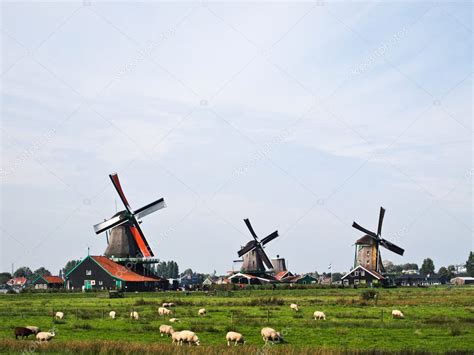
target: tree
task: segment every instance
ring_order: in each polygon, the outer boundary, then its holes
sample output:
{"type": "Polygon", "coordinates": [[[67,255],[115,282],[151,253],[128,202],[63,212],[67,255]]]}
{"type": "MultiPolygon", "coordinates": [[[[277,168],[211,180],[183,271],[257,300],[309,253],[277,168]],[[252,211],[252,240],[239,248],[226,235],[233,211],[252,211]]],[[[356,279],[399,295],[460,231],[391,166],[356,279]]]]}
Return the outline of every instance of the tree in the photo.
{"type": "Polygon", "coordinates": [[[62,272],[64,276],[70,271],[79,263],[82,261],[80,260],[71,260],[69,261],[68,261],[62,270],[62,272]]]}
{"type": "Polygon", "coordinates": [[[342,274],[338,272],[334,272],[333,274],[332,272],[332,281],[335,282],[340,281],[343,275],[342,274]]]}
{"type": "Polygon", "coordinates": [[[40,276],[51,276],[51,272],[44,267],[41,267],[34,271],[34,273],[35,277],[40,276]]]}
{"type": "Polygon", "coordinates": [[[28,278],[32,276],[33,273],[29,267],[24,266],[19,268],[14,272],[13,276],[16,277],[24,277],[28,278]]]}
{"type": "Polygon", "coordinates": [[[468,259],[466,263],[467,274],[472,277],[474,277],[474,253],[471,251],[469,255],[468,259]]]}
{"type": "Polygon", "coordinates": [[[423,260],[422,268],[421,266],[420,272],[422,275],[426,275],[434,273],[435,268],[433,260],[429,258],[427,258],[423,260]]]}
{"type": "Polygon", "coordinates": [[[1,274],[0,272],[0,284],[4,284],[9,280],[13,277],[12,276],[10,273],[6,272],[2,272],[1,274]]]}

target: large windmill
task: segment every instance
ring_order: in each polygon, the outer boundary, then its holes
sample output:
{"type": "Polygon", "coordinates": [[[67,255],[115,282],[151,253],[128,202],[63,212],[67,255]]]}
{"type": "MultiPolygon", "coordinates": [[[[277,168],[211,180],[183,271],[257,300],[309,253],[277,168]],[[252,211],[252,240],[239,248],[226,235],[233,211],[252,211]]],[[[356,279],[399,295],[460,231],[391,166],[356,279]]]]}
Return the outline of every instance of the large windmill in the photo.
{"type": "Polygon", "coordinates": [[[275,231],[267,236],[261,240],[259,240],[251,224],[250,223],[249,219],[243,219],[252,236],[254,240],[251,240],[243,247],[238,251],[238,256],[241,257],[243,256],[243,264],[241,270],[246,273],[257,274],[264,274],[267,272],[267,268],[272,271],[273,266],[271,261],[266,254],[264,250],[264,246],[274,239],[278,237],[278,231],[275,231]]]}
{"type": "Polygon", "coordinates": [[[380,210],[377,234],[362,227],[355,222],[351,226],[367,234],[356,241],[356,252],[354,266],[361,265],[367,268],[375,271],[381,274],[385,271],[383,267],[380,252],[380,246],[381,246],[399,255],[403,255],[404,249],[401,248],[387,240],[381,237],[382,227],[385,211],[385,210],[382,206],[380,210]]]}
{"type": "Polygon", "coordinates": [[[125,196],[119,181],[118,175],[116,173],[108,175],[126,209],[117,213],[111,218],[93,226],[96,235],[104,232],[108,232],[108,245],[104,255],[117,261],[128,261],[132,258],[134,261],[147,262],[157,262],[152,258],[154,255],[140,227],[141,219],[142,218],[160,209],[166,207],[165,200],[161,198],[153,202],[134,211],[131,209],[130,205],[125,196]]]}

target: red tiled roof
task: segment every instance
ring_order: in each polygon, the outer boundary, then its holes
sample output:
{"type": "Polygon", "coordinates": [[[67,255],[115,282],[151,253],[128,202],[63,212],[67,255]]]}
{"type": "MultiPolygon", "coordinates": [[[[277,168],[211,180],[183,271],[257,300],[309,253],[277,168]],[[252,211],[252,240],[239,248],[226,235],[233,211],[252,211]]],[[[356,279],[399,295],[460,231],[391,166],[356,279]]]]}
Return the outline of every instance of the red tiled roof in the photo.
{"type": "Polygon", "coordinates": [[[12,285],[10,286],[17,285],[24,285],[27,281],[26,277],[15,277],[17,278],[13,278],[8,281],[7,284],[12,285]]]}
{"type": "Polygon", "coordinates": [[[61,277],[57,276],[43,276],[42,278],[48,283],[52,283],[63,284],[64,282],[64,281],[61,277]]]}
{"type": "Polygon", "coordinates": [[[150,281],[152,282],[161,281],[161,279],[144,276],[134,272],[130,270],[124,266],[114,262],[106,257],[102,256],[90,256],[95,261],[105,270],[114,277],[127,282],[141,282],[150,281]]]}
{"type": "Polygon", "coordinates": [[[288,272],[289,271],[282,271],[278,273],[275,276],[276,279],[279,280],[285,276],[288,272]]]}

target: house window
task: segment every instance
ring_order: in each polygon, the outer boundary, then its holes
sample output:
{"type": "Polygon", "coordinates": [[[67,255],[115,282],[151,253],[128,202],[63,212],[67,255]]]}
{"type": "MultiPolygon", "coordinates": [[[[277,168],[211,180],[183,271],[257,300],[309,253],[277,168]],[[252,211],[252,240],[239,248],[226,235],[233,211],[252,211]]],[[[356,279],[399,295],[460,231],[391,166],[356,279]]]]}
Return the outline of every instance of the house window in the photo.
{"type": "Polygon", "coordinates": [[[360,280],[361,285],[362,284],[366,284],[366,280],[364,279],[365,280],[360,280]]]}
{"type": "Polygon", "coordinates": [[[103,285],[103,281],[98,281],[99,286],[100,285],[103,285]]]}
{"type": "Polygon", "coordinates": [[[360,276],[365,276],[365,271],[362,270],[360,273],[360,276]]]}
{"type": "Polygon", "coordinates": [[[355,271],[354,274],[354,276],[359,276],[359,271],[355,271]]]}
{"type": "Polygon", "coordinates": [[[349,280],[345,279],[343,282],[343,283],[346,287],[349,283],[349,280]]]}
{"type": "Polygon", "coordinates": [[[89,276],[93,273],[92,272],[91,270],[86,270],[86,275],[89,276]]]}
{"type": "Polygon", "coordinates": [[[354,279],[354,285],[358,285],[359,283],[359,279],[354,279]]]}

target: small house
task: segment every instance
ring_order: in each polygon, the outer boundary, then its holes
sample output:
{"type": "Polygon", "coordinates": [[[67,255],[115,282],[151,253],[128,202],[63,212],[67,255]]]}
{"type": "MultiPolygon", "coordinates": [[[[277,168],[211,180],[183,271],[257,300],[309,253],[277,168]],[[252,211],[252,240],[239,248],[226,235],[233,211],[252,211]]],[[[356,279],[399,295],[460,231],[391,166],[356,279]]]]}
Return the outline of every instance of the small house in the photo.
{"type": "Polygon", "coordinates": [[[420,275],[422,274],[404,274],[399,276],[395,279],[395,283],[397,286],[410,287],[418,287],[440,285],[441,281],[436,274],[420,275]]]}
{"type": "Polygon", "coordinates": [[[450,282],[451,284],[456,285],[474,285],[474,277],[456,277],[450,280],[450,282]]]}
{"type": "Polygon", "coordinates": [[[5,284],[13,288],[24,288],[27,282],[27,278],[25,277],[16,277],[11,279],[5,284]]]}
{"type": "Polygon", "coordinates": [[[58,289],[63,288],[64,284],[64,280],[61,277],[57,276],[39,276],[34,280],[32,282],[32,286],[36,289],[58,289]]]}
{"type": "Polygon", "coordinates": [[[298,277],[295,281],[296,284],[317,284],[318,282],[318,280],[314,277],[309,274],[305,274],[305,275],[298,277]]]}
{"type": "Polygon", "coordinates": [[[353,269],[348,273],[341,278],[342,284],[345,286],[352,286],[365,285],[370,286],[383,283],[385,279],[385,277],[379,273],[370,269],[366,268],[361,265],[359,265],[353,269]]]}

